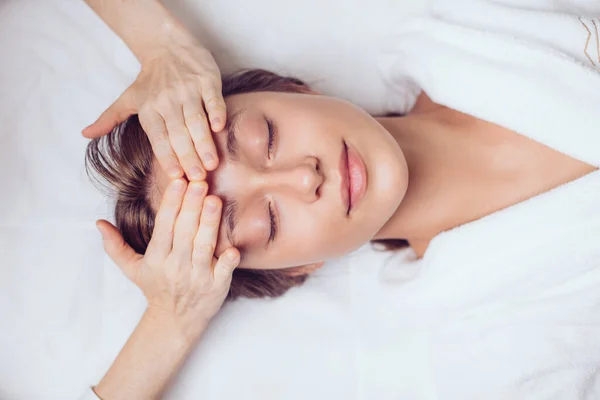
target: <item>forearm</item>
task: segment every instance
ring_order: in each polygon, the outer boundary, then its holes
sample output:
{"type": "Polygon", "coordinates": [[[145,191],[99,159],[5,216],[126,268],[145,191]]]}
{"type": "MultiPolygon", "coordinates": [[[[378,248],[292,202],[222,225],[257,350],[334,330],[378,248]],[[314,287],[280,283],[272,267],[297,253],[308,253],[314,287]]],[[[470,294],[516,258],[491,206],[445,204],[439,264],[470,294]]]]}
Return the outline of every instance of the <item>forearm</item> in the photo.
{"type": "Polygon", "coordinates": [[[153,54],[154,50],[169,42],[187,40],[189,34],[185,27],[157,0],[84,0],[94,11],[128,46],[140,62],[153,54]]]}
{"type": "Polygon", "coordinates": [[[197,340],[204,330],[195,333],[193,338],[185,334],[159,315],[147,311],[110,368],[104,377],[94,390],[102,400],[110,400],[125,399],[129,400],[144,399],[158,399],[191,351],[197,340]]]}

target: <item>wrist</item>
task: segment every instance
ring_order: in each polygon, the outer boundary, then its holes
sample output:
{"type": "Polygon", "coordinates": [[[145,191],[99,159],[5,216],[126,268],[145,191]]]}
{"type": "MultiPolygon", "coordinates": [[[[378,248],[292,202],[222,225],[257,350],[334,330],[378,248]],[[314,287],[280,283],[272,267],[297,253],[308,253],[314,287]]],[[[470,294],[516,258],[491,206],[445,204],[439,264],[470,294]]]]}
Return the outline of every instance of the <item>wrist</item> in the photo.
{"type": "MultiPolygon", "coordinates": [[[[131,0],[125,1],[121,0],[119,8],[113,11],[118,15],[114,19],[106,15],[105,20],[112,22],[111,26],[127,45],[141,64],[160,56],[174,46],[178,46],[195,41],[194,37],[184,25],[158,0],[131,0]]],[[[111,10],[106,10],[107,15],[111,10]]]]}
{"type": "Polygon", "coordinates": [[[196,47],[199,45],[198,41],[181,21],[180,21],[168,10],[160,2],[156,2],[154,6],[161,9],[155,13],[152,19],[152,31],[146,29],[135,37],[140,40],[136,40],[130,47],[138,60],[142,65],[146,64],[177,48],[192,46],[196,47]]]}
{"type": "Polygon", "coordinates": [[[142,319],[155,330],[162,332],[163,335],[171,338],[174,344],[179,343],[180,346],[187,347],[193,346],[200,338],[208,326],[208,322],[200,318],[193,318],[189,316],[181,315],[177,315],[155,305],[150,304],[147,309],[142,319]]]}
{"type": "Polygon", "coordinates": [[[150,64],[157,59],[170,58],[180,58],[182,49],[184,53],[190,49],[205,49],[185,28],[170,27],[165,29],[163,34],[156,38],[155,40],[147,41],[144,46],[138,46],[134,54],[143,67],[150,64]]]}

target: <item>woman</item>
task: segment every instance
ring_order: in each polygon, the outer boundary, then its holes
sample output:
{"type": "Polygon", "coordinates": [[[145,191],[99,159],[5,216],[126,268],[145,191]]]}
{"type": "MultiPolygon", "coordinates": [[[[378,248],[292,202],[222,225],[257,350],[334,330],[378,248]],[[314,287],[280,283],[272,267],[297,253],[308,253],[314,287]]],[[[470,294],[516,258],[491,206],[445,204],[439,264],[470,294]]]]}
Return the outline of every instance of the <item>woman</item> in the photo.
{"type": "Polygon", "coordinates": [[[230,295],[277,295],[301,281],[324,260],[350,252],[369,240],[392,240],[410,244],[419,259],[425,255],[430,242],[442,232],[478,219],[596,171],[598,166],[573,158],[515,131],[435,103],[423,92],[405,117],[375,119],[350,104],[314,93],[302,82],[261,71],[252,71],[225,79],[223,87],[229,116],[227,134],[214,136],[220,163],[207,177],[208,185],[191,181],[184,193],[185,182],[163,172],[155,161],[144,131],[135,116],[108,137],[105,150],[95,141],[87,153],[92,166],[118,190],[117,223],[129,247],[111,225],[101,224],[107,252],[133,281],[141,287],[149,301],[148,311],[108,374],[96,388],[101,398],[115,398],[117,393],[143,398],[158,394],[226,297],[231,273],[239,262],[230,295]],[[154,339],[167,344],[154,354],[144,351],[154,339]],[[144,374],[130,371],[130,364],[146,366],[144,374]],[[221,197],[224,201],[224,218],[219,228],[221,197]],[[170,362],[155,363],[158,356],[170,362]],[[156,227],[151,226],[156,214],[156,227]]]}

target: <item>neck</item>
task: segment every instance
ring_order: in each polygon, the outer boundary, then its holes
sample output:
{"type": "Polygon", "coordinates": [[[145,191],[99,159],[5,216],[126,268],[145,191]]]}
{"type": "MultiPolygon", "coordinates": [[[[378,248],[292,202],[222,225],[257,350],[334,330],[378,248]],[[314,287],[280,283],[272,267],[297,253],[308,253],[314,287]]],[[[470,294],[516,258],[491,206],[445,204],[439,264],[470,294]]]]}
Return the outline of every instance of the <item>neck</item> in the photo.
{"type": "Polygon", "coordinates": [[[475,219],[475,201],[479,196],[473,190],[485,190],[489,177],[489,172],[481,169],[486,152],[481,142],[476,140],[464,127],[467,116],[446,108],[439,107],[423,112],[414,112],[405,117],[393,118],[382,118],[377,120],[395,137],[406,158],[409,174],[409,180],[407,192],[396,212],[373,239],[406,239],[420,258],[431,240],[439,233],[475,219]]]}

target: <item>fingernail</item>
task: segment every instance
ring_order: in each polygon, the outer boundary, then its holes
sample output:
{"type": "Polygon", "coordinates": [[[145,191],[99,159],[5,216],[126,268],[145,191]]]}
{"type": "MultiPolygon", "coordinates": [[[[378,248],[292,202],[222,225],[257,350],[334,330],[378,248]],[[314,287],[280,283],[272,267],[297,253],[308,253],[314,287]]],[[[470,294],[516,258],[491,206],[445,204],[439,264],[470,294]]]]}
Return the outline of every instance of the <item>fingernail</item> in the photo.
{"type": "Polygon", "coordinates": [[[179,177],[180,173],[180,168],[175,166],[172,166],[171,168],[170,166],[167,172],[170,177],[174,178],[179,177]]]}
{"type": "Polygon", "coordinates": [[[216,125],[220,125],[221,123],[221,119],[217,117],[211,120],[211,125],[215,126],[216,125]]]}
{"type": "Polygon", "coordinates": [[[204,153],[203,158],[205,162],[205,163],[209,164],[213,164],[215,162],[216,158],[212,153],[206,152],[208,153],[204,153]]]}
{"type": "Polygon", "coordinates": [[[217,209],[217,205],[213,202],[208,202],[206,205],[206,211],[211,213],[216,211],[217,209]]]}
{"type": "Polygon", "coordinates": [[[228,258],[232,261],[236,259],[237,257],[237,256],[236,252],[232,251],[230,251],[227,256],[228,256],[228,258]]]}
{"type": "Polygon", "coordinates": [[[175,192],[179,192],[183,189],[184,185],[183,181],[179,180],[175,180],[172,184],[172,190],[175,192]]]}
{"type": "Polygon", "coordinates": [[[192,178],[195,179],[201,180],[203,177],[202,170],[197,166],[191,168],[190,173],[192,178]]]}

